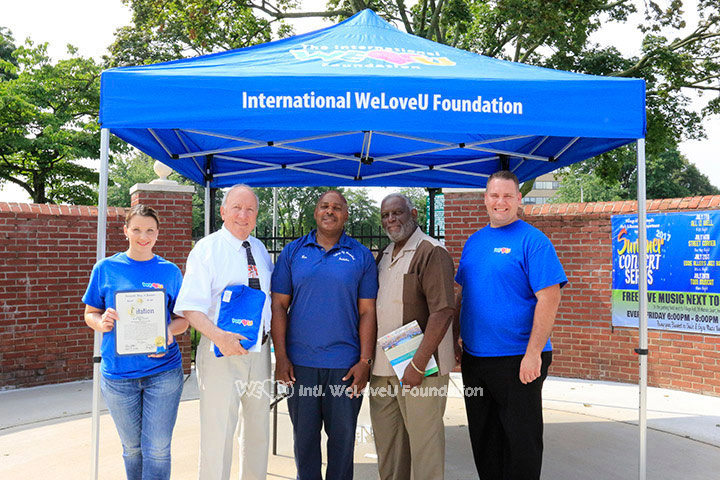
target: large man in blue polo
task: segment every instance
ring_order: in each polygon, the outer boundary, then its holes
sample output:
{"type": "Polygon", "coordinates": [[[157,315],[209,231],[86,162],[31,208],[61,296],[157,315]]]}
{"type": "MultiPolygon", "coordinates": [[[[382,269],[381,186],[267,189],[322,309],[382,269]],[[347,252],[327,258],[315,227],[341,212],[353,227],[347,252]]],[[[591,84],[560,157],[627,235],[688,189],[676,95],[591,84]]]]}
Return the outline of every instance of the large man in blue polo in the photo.
{"type": "Polygon", "coordinates": [[[298,480],[321,480],[321,430],[323,426],[328,436],[326,478],[347,480],[353,478],[353,459],[356,423],[362,400],[361,392],[368,381],[376,337],[375,299],[377,294],[377,270],[373,256],[368,249],[344,233],[344,226],[348,218],[347,202],[340,192],[331,190],[322,194],[317,203],[314,213],[317,229],[287,245],[281,253],[272,276],[272,334],[276,359],[276,381],[295,386],[288,402],[289,415],[293,424],[295,460],[298,480]]]}

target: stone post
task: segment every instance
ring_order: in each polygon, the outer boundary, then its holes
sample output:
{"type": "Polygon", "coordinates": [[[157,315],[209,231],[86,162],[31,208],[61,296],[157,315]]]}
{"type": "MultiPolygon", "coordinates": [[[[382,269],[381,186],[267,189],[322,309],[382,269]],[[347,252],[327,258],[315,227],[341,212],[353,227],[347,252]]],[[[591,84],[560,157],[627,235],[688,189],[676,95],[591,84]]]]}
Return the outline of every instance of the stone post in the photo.
{"type": "MultiPolygon", "coordinates": [[[[144,204],[157,210],[160,218],[159,237],[154,250],[156,254],[176,264],[184,273],[186,259],[192,247],[192,197],[194,190],[193,186],[181,185],[174,181],[165,179],[172,170],[156,160],[155,171],[160,178],[146,184],[137,184],[130,188],[131,200],[131,205],[144,204]]],[[[176,339],[180,346],[183,357],[183,368],[186,374],[190,372],[190,336],[188,332],[176,339]]]]}

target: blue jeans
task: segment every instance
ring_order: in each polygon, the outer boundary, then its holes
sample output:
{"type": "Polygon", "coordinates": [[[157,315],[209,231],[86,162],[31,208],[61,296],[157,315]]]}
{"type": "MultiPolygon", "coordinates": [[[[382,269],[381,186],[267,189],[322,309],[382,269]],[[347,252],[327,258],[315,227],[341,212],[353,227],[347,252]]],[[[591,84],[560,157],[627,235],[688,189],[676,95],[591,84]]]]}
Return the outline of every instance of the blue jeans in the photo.
{"type": "Polygon", "coordinates": [[[322,480],[321,431],[323,427],[327,435],[327,459],[326,480],[353,480],[353,462],[357,419],[362,403],[362,396],[350,399],[345,393],[345,388],[351,384],[353,380],[342,381],[348,369],[314,368],[295,365],[294,370],[296,381],[293,387],[293,395],[288,398],[289,415],[293,425],[295,459],[297,471],[297,480],[322,480]]]}
{"type": "Polygon", "coordinates": [[[171,464],[171,438],[177,415],[178,407],[183,385],[183,375],[181,367],[149,376],[133,379],[110,379],[103,377],[101,383],[101,390],[119,434],[123,448],[123,456],[128,480],[166,480],[170,478],[171,464]]]}

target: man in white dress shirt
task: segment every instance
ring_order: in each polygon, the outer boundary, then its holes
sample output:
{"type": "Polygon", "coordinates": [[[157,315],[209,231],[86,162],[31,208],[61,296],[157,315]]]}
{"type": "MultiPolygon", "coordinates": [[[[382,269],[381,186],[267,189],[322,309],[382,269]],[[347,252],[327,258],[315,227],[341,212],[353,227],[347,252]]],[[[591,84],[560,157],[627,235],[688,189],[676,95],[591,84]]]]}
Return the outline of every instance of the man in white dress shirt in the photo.
{"type": "Polygon", "coordinates": [[[202,335],[197,351],[196,363],[200,397],[200,428],[199,480],[227,480],[230,476],[234,435],[237,425],[239,444],[239,479],[265,479],[267,470],[269,425],[269,396],[261,392],[260,387],[269,393],[270,363],[270,348],[267,340],[270,327],[270,284],[273,265],[265,246],[250,234],[255,227],[258,211],[258,197],[247,185],[236,185],[231,188],[224,197],[220,211],[224,223],[222,229],[200,240],[195,246],[188,257],[185,276],[175,307],[175,313],[183,315],[202,335]],[[246,350],[240,343],[241,336],[216,327],[221,292],[229,285],[245,285],[262,290],[267,295],[256,345],[246,350]],[[217,357],[214,352],[214,344],[225,356],[217,357]]]}

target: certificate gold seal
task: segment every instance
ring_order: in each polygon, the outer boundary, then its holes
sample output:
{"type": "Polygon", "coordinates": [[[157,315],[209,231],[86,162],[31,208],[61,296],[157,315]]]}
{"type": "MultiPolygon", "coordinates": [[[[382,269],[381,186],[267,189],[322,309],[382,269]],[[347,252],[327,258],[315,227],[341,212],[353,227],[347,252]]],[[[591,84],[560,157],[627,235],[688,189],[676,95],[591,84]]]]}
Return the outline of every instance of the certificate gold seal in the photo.
{"type": "Polygon", "coordinates": [[[167,351],[166,347],[165,346],[165,341],[164,337],[160,336],[159,336],[155,338],[154,343],[156,346],[156,354],[166,353],[167,351]]]}

